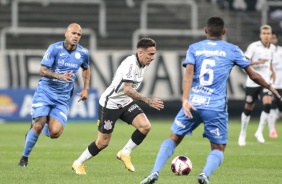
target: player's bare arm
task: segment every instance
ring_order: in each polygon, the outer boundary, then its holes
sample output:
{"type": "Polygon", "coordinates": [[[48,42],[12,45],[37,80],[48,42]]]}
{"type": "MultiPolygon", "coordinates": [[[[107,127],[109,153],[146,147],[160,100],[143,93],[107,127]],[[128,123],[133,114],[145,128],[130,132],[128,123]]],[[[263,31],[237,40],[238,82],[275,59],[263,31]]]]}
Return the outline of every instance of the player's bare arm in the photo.
{"type": "Polygon", "coordinates": [[[267,60],[268,59],[260,59],[257,61],[252,61],[251,64],[252,65],[264,64],[267,60]]]}
{"type": "Polygon", "coordinates": [[[164,105],[161,99],[155,98],[150,98],[143,96],[134,89],[133,88],[133,83],[131,82],[124,82],[124,93],[133,99],[137,101],[139,101],[143,102],[147,104],[151,107],[156,108],[154,109],[160,110],[164,108],[164,105]]]}
{"type": "Polygon", "coordinates": [[[271,74],[271,78],[273,82],[274,83],[276,79],[276,73],[273,67],[273,63],[272,60],[270,66],[271,74]]]}
{"type": "Polygon", "coordinates": [[[40,74],[41,76],[55,79],[63,80],[69,82],[73,81],[72,80],[72,76],[74,75],[72,71],[70,72],[68,72],[61,74],[53,72],[50,70],[45,66],[41,66],[40,69],[40,74]]]}
{"type": "Polygon", "coordinates": [[[81,97],[80,98],[78,102],[82,101],[86,101],[88,98],[88,94],[90,86],[90,67],[89,65],[87,69],[83,69],[82,74],[82,76],[84,84],[84,89],[79,93],[77,94],[81,97]]]}
{"type": "Polygon", "coordinates": [[[258,84],[259,84],[264,87],[268,89],[275,95],[280,99],[281,99],[281,95],[268,83],[262,78],[260,74],[259,74],[255,71],[253,69],[250,65],[249,67],[245,68],[246,73],[249,75],[250,79],[251,79],[258,84]]]}
{"type": "Polygon", "coordinates": [[[190,103],[188,99],[189,99],[189,95],[193,80],[194,70],[194,65],[188,64],[187,63],[183,81],[183,89],[182,102],[182,106],[184,110],[185,115],[191,118],[193,117],[190,111],[190,109],[196,110],[196,108],[190,103]]]}

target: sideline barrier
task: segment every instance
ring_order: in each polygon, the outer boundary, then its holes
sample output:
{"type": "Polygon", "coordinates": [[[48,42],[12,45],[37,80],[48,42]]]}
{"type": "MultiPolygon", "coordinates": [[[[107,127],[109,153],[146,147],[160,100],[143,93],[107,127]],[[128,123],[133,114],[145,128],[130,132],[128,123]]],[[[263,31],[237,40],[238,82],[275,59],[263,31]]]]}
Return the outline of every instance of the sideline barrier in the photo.
{"type": "MultiPolygon", "coordinates": [[[[31,121],[31,114],[30,116],[32,99],[35,89],[11,88],[9,89],[0,89],[0,121],[31,121]]],[[[90,89],[88,99],[86,102],[81,102],[77,103],[80,97],[76,94],[82,90],[78,88],[74,90],[74,94],[71,99],[69,108],[68,121],[73,121],[71,120],[78,121],[84,120],[91,121],[96,121],[98,117],[98,103],[99,97],[96,89],[90,89]]]]}

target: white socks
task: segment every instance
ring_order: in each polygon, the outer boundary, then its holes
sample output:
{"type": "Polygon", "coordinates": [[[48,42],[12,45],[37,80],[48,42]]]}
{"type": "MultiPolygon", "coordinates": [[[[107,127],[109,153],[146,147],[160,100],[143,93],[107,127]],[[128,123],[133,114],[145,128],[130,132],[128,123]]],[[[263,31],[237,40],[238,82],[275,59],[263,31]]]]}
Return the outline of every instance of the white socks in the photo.
{"type": "Polygon", "coordinates": [[[256,134],[262,134],[264,127],[268,121],[268,118],[269,114],[263,111],[262,112],[260,118],[258,129],[257,128],[256,134]]]}
{"type": "Polygon", "coordinates": [[[131,154],[132,150],[136,148],[138,145],[137,145],[130,139],[123,149],[122,148],[122,153],[123,155],[127,155],[127,156],[131,154]]]}
{"type": "Polygon", "coordinates": [[[268,121],[269,133],[273,132],[274,130],[275,132],[275,121],[276,123],[278,113],[276,109],[271,109],[268,117],[268,121]]]}
{"type": "Polygon", "coordinates": [[[250,120],[250,116],[246,116],[244,112],[241,114],[241,133],[246,134],[247,127],[250,120]]]}
{"type": "Polygon", "coordinates": [[[81,165],[87,160],[91,158],[92,158],[92,156],[88,149],[88,146],[86,149],[81,155],[75,162],[76,165],[81,165]]]}

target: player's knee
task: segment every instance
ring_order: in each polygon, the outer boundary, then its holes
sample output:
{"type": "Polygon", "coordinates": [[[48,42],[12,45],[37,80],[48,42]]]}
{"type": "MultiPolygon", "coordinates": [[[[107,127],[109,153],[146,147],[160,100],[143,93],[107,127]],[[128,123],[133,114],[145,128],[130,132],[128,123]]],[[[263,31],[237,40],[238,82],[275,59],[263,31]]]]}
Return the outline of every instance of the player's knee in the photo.
{"type": "Polygon", "coordinates": [[[107,146],[108,148],[109,142],[110,141],[105,140],[101,141],[97,141],[96,139],[96,143],[97,147],[101,150],[106,148],[107,146]]]}
{"type": "Polygon", "coordinates": [[[42,117],[36,117],[38,118],[34,118],[32,123],[32,127],[35,132],[39,134],[39,132],[40,134],[46,122],[46,118],[42,117]]]}
{"type": "Polygon", "coordinates": [[[59,137],[60,137],[61,133],[62,135],[63,130],[60,128],[51,128],[50,131],[50,138],[55,139],[59,137]]]}
{"type": "Polygon", "coordinates": [[[149,132],[151,129],[151,124],[149,123],[145,125],[144,124],[143,128],[145,132],[149,132]]]}
{"type": "Polygon", "coordinates": [[[271,108],[271,104],[264,104],[263,109],[264,112],[269,113],[271,108]]]}
{"type": "Polygon", "coordinates": [[[244,108],[244,113],[246,116],[250,116],[252,111],[253,110],[245,109],[244,108]]]}

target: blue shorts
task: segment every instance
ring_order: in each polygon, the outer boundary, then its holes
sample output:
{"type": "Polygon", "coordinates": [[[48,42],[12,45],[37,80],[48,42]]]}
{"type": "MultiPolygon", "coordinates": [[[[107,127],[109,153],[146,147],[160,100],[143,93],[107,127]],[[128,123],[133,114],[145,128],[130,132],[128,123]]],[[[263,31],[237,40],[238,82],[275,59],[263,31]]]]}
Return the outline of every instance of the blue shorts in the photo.
{"type": "Polygon", "coordinates": [[[173,123],[171,127],[171,129],[175,134],[180,135],[192,135],[193,130],[194,130],[202,123],[204,123],[204,130],[203,137],[205,137],[209,139],[211,143],[220,144],[227,144],[228,140],[228,113],[225,111],[215,111],[209,110],[197,109],[197,111],[191,111],[193,116],[192,120],[189,116],[188,118],[184,113],[183,107],[179,112],[175,118],[173,123]]]}
{"type": "Polygon", "coordinates": [[[33,97],[32,104],[32,109],[31,111],[32,119],[39,117],[46,116],[50,116],[54,118],[59,121],[62,125],[64,127],[65,127],[67,119],[68,109],[69,109],[68,105],[69,101],[63,101],[55,94],[51,94],[50,96],[50,92],[46,93],[45,91],[38,87],[33,97]]]}

